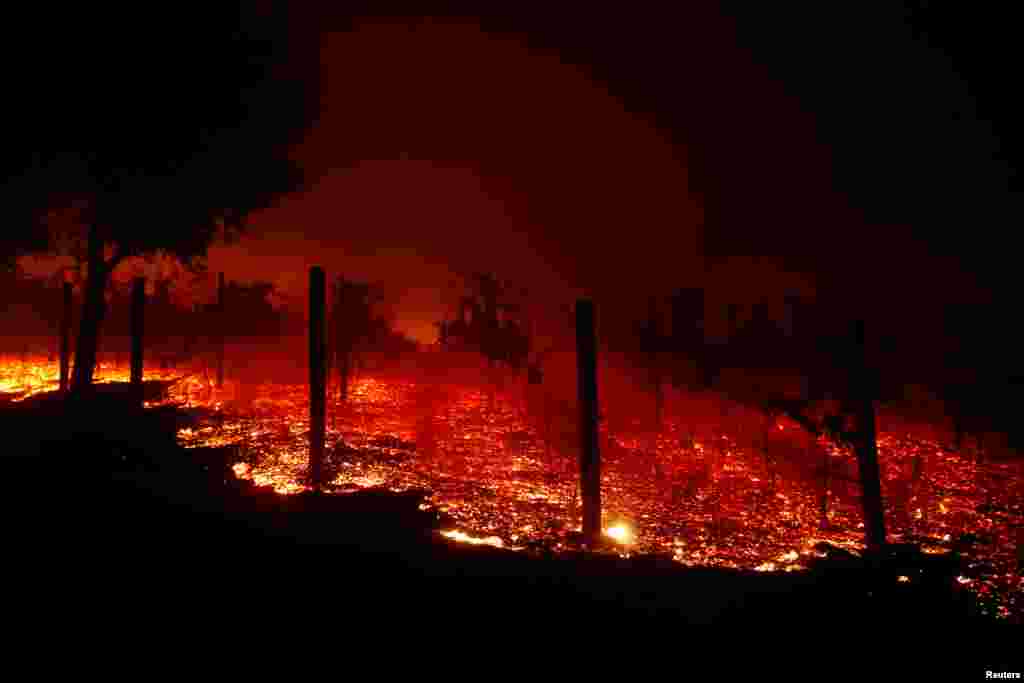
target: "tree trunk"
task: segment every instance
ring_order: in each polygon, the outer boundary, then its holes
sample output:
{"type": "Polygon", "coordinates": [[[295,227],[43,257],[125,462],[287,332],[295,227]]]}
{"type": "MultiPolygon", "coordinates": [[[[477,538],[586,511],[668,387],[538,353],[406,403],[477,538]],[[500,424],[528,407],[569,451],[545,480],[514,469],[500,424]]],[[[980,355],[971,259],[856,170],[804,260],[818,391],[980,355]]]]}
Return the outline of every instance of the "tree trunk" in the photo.
{"type": "Polygon", "coordinates": [[[105,293],[110,271],[103,259],[103,246],[96,227],[90,227],[88,249],[88,275],[77,342],[72,382],[72,390],[78,394],[92,386],[97,360],[100,333],[106,313],[105,293]]]}
{"type": "Polygon", "coordinates": [[[143,372],[145,295],[145,278],[137,277],[133,281],[131,308],[131,346],[130,379],[131,384],[141,397],[142,392],[143,372]]]}
{"type": "Polygon", "coordinates": [[[223,388],[224,378],[225,346],[226,327],[225,312],[225,281],[224,274],[222,271],[218,276],[217,317],[217,323],[216,327],[217,333],[216,366],[216,386],[218,390],[223,388]]]}
{"type": "Polygon", "coordinates": [[[61,323],[60,348],[60,389],[62,393],[67,391],[69,387],[70,371],[72,311],[73,301],[72,284],[68,282],[63,282],[63,309],[61,323]]]}

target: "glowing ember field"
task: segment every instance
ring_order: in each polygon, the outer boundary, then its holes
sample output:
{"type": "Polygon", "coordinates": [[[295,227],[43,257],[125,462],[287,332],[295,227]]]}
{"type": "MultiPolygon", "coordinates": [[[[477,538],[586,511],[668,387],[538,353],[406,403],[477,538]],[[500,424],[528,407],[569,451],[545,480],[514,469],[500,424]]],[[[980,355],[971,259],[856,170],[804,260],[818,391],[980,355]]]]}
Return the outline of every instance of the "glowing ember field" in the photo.
{"type": "MultiPolygon", "coordinates": [[[[3,401],[18,402],[37,394],[59,389],[59,364],[55,361],[48,361],[44,358],[27,358],[20,356],[0,356],[0,405],[3,401]]],[[[181,380],[171,388],[169,399],[174,403],[201,404],[204,400],[219,403],[220,396],[212,396],[208,378],[192,375],[185,377],[186,371],[179,369],[165,369],[145,368],[144,380],[181,380]]],[[[130,378],[130,367],[107,362],[99,362],[93,379],[97,383],[128,382],[130,378]]]]}
{"type": "MultiPolygon", "coordinates": [[[[733,418],[728,429],[670,412],[657,439],[643,430],[602,425],[603,509],[608,543],[622,554],[661,553],[683,564],[769,571],[801,571],[821,540],[857,552],[863,548],[854,454],[822,439],[812,443],[793,423],[773,422],[767,439],[752,416],[746,429],[733,418]]],[[[332,491],[343,492],[369,487],[428,491],[428,502],[454,521],[445,535],[455,540],[523,550],[561,550],[575,548],[579,521],[576,458],[571,442],[572,425],[555,425],[551,443],[546,445],[537,400],[527,400],[523,392],[488,394],[466,386],[431,387],[407,381],[361,378],[353,384],[348,407],[329,405],[327,470],[332,491]]],[[[980,597],[988,614],[1019,622],[1024,611],[1024,584],[1017,566],[1017,545],[1024,520],[1024,479],[1021,461],[994,463],[974,452],[956,452],[931,439],[882,432],[878,440],[890,541],[920,543],[927,553],[946,553],[963,533],[975,534],[977,541],[965,554],[965,569],[958,581],[980,597]]],[[[180,441],[189,446],[238,445],[237,475],[286,494],[303,491],[307,465],[308,395],[303,385],[228,386],[216,393],[201,379],[192,378],[175,386],[172,401],[216,408],[221,415],[198,428],[181,430],[180,441]]],[[[11,362],[0,366],[0,392],[21,397],[55,385],[56,364],[11,362]]],[[[127,372],[102,366],[100,379],[126,379],[127,372]]],[[[175,373],[155,372],[146,379],[169,379],[175,373]]]]}

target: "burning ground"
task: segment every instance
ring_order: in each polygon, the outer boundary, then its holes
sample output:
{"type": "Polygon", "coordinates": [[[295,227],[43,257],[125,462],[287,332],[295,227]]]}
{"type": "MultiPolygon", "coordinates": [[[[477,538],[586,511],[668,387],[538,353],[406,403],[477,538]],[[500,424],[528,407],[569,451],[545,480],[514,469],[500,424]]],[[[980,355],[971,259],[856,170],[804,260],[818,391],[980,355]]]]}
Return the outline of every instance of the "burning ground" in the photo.
{"type": "MultiPolygon", "coordinates": [[[[856,462],[850,449],[822,438],[814,440],[788,419],[768,420],[760,413],[711,396],[691,396],[668,403],[663,429],[656,435],[637,421],[602,421],[603,511],[608,551],[626,555],[661,555],[687,566],[712,566],[764,572],[801,571],[827,544],[857,554],[863,549],[856,462]]],[[[494,392],[457,384],[430,384],[383,376],[364,376],[354,383],[347,406],[332,401],[328,414],[328,488],[338,494],[368,488],[424,492],[424,504],[443,513],[452,540],[541,553],[574,550],[580,542],[574,419],[571,411],[533,388],[512,383],[494,392]]],[[[1024,588],[1016,554],[1024,518],[1024,474],[1020,460],[997,461],[976,448],[952,449],[933,436],[883,427],[878,440],[890,541],[920,544],[926,553],[963,552],[962,585],[976,594],[987,614],[1019,623],[1024,612],[1024,588]]],[[[230,446],[235,449],[235,475],[283,494],[303,492],[308,458],[308,394],[304,384],[229,384],[217,391],[203,374],[170,369],[148,371],[146,378],[172,382],[168,399],[202,417],[196,425],[179,431],[183,446],[230,446]]],[[[10,402],[56,387],[57,365],[42,358],[8,358],[0,367],[0,392],[10,402]]],[[[125,381],[128,368],[100,365],[98,381],[125,381]]]]}

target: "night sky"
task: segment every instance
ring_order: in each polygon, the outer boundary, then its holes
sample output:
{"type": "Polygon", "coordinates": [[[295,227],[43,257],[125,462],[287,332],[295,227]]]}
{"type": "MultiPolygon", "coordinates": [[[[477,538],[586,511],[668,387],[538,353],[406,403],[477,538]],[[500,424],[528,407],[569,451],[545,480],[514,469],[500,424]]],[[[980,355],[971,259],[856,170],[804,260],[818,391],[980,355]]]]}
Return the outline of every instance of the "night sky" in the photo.
{"type": "MultiPolygon", "coordinates": [[[[689,190],[685,161],[662,135],[574,65],[561,63],[556,54],[531,54],[523,36],[487,36],[475,22],[438,20],[418,22],[370,21],[324,38],[323,115],[298,153],[305,166],[321,179],[311,191],[253,219],[258,236],[249,252],[297,254],[285,269],[294,272],[309,238],[319,242],[316,260],[352,276],[391,282],[389,288],[405,290],[398,317],[418,339],[429,340],[433,322],[443,313],[446,293],[437,289],[454,277],[480,270],[493,271],[542,295],[570,303],[574,293],[604,285],[605,275],[618,269],[642,280],[634,285],[661,288],[694,282],[694,268],[699,268],[703,213],[697,197],[689,190]]],[[[256,269],[275,268],[262,258],[256,269]]]]}
{"type": "MultiPolygon", "coordinates": [[[[890,9],[739,8],[727,3],[686,3],[687,10],[589,5],[542,11],[518,4],[514,12],[478,16],[452,4],[418,9],[407,17],[353,18],[304,5],[293,10],[304,54],[319,50],[320,116],[293,154],[311,178],[308,190],[250,217],[251,236],[235,247],[212,249],[209,265],[234,279],[273,280],[301,306],[307,266],[319,263],[332,272],[383,284],[400,327],[422,342],[433,339],[434,325],[457,295],[454,279],[484,269],[525,286],[554,317],[580,293],[595,296],[603,310],[638,314],[649,293],[665,294],[677,286],[703,285],[709,302],[751,303],[794,290],[870,318],[877,328],[919,342],[940,336],[956,345],[967,332],[945,330],[943,320],[952,303],[1013,302],[1019,197],[1014,161],[1019,150],[1011,21],[995,14],[885,4],[890,9]]],[[[984,329],[970,331],[979,347],[994,341],[1012,354],[1013,338],[984,329]]],[[[997,327],[990,309],[980,317],[997,327]]]]}
{"type": "Polygon", "coordinates": [[[1001,45],[999,17],[945,16],[934,10],[850,13],[744,12],[709,6],[675,15],[601,10],[461,19],[316,17],[322,45],[322,114],[297,155],[318,180],[312,190],[252,219],[261,241],[251,265],[232,260],[233,271],[318,262],[360,277],[391,281],[392,291],[405,290],[398,316],[413,334],[424,339],[443,308],[438,286],[455,274],[485,268],[567,301],[582,290],[611,301],[678,285],[707,284],[717,297],[749,302],[791,287],[896,311],[909,305],[984,301],[1009,283],[999,271],[1016,198],[1009,191],[1012,169],[998,158],[1014,152],[1004,76],[1009,45],[1001,45]],[[985,51],[978,51],[979,31],[993,37],[985,51]],[[314,258],[304,244],[305,239],[319,242],[314,258]]]}

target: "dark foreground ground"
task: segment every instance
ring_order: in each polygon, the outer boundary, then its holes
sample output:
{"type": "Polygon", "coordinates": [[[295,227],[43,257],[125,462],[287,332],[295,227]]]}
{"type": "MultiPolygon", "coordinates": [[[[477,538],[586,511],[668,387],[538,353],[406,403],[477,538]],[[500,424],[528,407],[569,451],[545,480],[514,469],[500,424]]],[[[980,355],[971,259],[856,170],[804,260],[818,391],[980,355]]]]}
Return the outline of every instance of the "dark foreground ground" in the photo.
{"type": "Polygon", "coordinates": [[[836,560],[799,574],[763,574],[691,569],[653,558],[560,556],[544,558],[448,542],[436,533],[441,520],[418,509],[418,496],[364,492],[343,496],[280,496],[256,490],[230,476],[230,458],[222,451],[185,451],[174,444],[175,427],[188,417],[173,409],[133,410],[114,394],[91,397],[76,408],[56,399],[0,409],[0,428],[5,436],[3,508],[11,598],[28,606],[68,610],[97,609],[140,623],[185,614],[200,620],[207,615],[257,614],[256,621],[285,613],[292,619],[305,610],[357,620],[468,626],[530,622],[541,628],[585,624],[667,629],[684,624],[740,624],[811,632],[851,626],[960,628],[985,624],[966,593],[955,589],[956,564],[938,560],[919,567],[914,559],[891,560],[882,569],[868,570],[861,563],[836,560]],[[911,583],[897,582],[898,574],[913,575],[911,583]]]}

